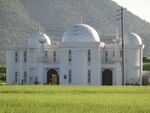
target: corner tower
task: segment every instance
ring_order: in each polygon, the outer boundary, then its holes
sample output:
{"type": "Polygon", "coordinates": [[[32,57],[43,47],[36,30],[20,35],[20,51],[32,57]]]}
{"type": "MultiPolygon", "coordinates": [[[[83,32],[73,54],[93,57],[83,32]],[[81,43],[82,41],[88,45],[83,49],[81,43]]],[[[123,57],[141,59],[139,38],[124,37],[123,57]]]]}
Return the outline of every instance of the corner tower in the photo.
{"type": "Polygon", "coordinates": [[[142,42],[141,37],[134,33],[128,33],[127,35],[127,32],[124,39],[125,51],[125,80],[126,84],[142,84],[142,70],[143,70],[142,66],[143,50],[144,46],[142,42]]]}

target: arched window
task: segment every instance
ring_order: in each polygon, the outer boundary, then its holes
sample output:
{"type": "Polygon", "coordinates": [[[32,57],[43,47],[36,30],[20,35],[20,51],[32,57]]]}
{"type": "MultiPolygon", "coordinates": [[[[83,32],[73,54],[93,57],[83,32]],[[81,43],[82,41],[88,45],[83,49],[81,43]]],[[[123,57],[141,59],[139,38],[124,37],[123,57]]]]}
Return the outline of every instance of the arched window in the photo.
{"type": "Polygon", "coordinates": [[[53,61],[56,62],[56,51],[53,51],[53,61]]]}
{"type": "Polygon", "coordinates": [[[24,83],[28,82],[27,81],[27,72],[25,70],[24,75],[24,83]]]}
{"type": "Polygon", "coordinates": [[[15,51],[15,62],[18,62],[18,53],[19,52],[15,51]]]}
{"type": "Polygon", "coordinates": [[[70,85],[72,81],[72,71],[70,70],[68,70],[68,81],[70,85]]]}
{"type": "Polygon", "coordinates": [[[18,72],[15,72],[15,83],[19,82],[18,81],[18,72]]]}
{"type": "Polygon", "coordinates": [[[45,51],[45,56],[48,56],[48,51],[45,51]]]}
{"type": "Polygon", "coordinates": [[[108,62],[108,51],[105,51],[105,62],[108,62]]]}
{"type": "Polygon", "coordinates": [[[91,62],[91,51],[92,50],[88,49],[88,62],[91,62]]]}
{"type": "Polygon", "coordinates": [[[72,60],[72,51],[70,50],[68,50],[68,61],[71,62],[72,60]]]}
{"type": "Polygon", "coordinates": [[[24,62],[27,62],[27,51],[24,51],[24,62]]]}
{"type": "Polygon", "coordinates": [[[88,70],[88,84],[92,83],[91,82],[91,72],[92,71],[88,70]]]}

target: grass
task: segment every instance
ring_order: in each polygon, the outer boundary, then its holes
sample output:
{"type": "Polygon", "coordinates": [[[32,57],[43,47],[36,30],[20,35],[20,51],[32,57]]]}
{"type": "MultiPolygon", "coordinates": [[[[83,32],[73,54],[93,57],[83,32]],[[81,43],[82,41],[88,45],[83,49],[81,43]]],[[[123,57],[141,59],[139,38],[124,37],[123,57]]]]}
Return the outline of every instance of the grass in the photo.
{"type": "Polygon", "coordinates": [[[148,71],[150,71],[150,62],[147,62],[143,63],[143,70],[148,71]]]}
{"type": "Polygon", "coordinates": [[[0,113],[150,113],[150,86],[124,86],[126,87],[118,86],[114,86],[110,87],[106,86],[103,87],[99,86],[9,86],[3,85],[5,86],[0,86],[0,113]]]}

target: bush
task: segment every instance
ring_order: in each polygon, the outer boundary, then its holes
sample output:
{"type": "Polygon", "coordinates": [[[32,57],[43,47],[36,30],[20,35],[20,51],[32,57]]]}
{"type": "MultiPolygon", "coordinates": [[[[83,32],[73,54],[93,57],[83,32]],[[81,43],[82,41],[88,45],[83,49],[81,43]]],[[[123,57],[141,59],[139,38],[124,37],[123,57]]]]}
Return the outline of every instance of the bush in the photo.
{"type": "Polygon", "coordinates": [[[143,57],[143,62],[150,62],[150,58],[148,57],[143,57]]]}
{"type": "Polygon", "coordinates": [[[4,74],[0,73],[0,80],[4,82],[6,81],[6,74],[4,74]]]}
{"type": "Polygon", "coordinates": [[[150,71],[150,63],[143,63],[143,70],[146,71],[150,71]]]}
{"type": "Polygon", "coordinates": [[[1,80],[0,79],[0,84],[5,82],[1,80]]]}

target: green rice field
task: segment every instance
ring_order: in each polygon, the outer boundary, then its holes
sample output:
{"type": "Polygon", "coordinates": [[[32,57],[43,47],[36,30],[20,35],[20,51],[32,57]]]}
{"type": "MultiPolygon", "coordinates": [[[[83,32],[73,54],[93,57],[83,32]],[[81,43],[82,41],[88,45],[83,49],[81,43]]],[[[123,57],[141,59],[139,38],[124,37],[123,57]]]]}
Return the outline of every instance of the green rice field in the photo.
{"type": "Polygon", "coordinates": [[[51,85],[43,86],[12,86],[2,85],[4,86],[0,86],[0,113],[150,113],[150,86],[60,86],[49,86],[51,85]]]}

